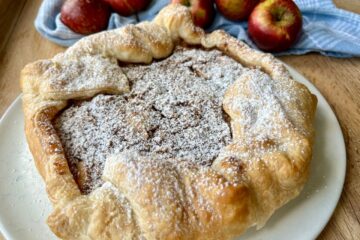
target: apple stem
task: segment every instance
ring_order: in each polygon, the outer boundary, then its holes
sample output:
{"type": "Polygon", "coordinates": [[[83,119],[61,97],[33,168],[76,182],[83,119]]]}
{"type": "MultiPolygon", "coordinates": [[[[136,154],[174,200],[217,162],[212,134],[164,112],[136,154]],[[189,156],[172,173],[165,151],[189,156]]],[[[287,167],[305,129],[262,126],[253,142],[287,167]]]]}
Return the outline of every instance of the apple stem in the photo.
{"type": "Polygon", "coordinates": [[[284,13],[285,12],[281,12],[281,13],[277,15],[277,21],[281,21],[283,17],[284,13]]]}
{"type": "Polygon", "coordinates": [[[274,16],[276,21],[277,22],[281,21],[286,11],[285,10],[281,8],[277,8],[274,12],[274,16]]]}

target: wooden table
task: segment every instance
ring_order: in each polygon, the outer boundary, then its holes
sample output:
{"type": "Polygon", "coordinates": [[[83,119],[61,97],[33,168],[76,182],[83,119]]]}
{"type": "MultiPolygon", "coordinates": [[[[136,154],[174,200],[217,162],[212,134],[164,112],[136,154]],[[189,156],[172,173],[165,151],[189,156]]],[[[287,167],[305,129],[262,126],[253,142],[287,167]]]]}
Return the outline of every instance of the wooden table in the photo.
{"type": "MultiPolygon", "coordinates": [[[[336,210],[330,222],[320,235],[318,239],[360,239],[360,112],[360,58],[338,59],[322,56],[318,54],[309,54],[302,56],[292,56],[280,57],[280,59],[292,66],[309,79],[321,92],[326,98],[335,112],[340,122],[345,138],[347,149],[347,172],[344,190],[336,210]]],[[[26,63],[42,58],[48,58],[65,49],[43,39],[35,30],[32,23],[42,0],[0,0],[0,49],[0,68],[0,117],[14,99],[21,93],[18,82],[20,71],[26,63]]],[[[334,0],[339,7],[355,12],[360,13],[360,0],[334,0]]]]}

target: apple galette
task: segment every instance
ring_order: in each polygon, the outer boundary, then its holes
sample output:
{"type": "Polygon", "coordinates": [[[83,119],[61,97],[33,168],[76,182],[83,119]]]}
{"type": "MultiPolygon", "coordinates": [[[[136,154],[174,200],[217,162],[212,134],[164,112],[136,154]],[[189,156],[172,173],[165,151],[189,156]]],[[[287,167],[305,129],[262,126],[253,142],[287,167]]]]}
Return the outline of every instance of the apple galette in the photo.
{"type": "Polygon", "coordinates": [[[313,123],[317,100],[305,86],[293,80],[283,64],[270,55],[256,51],[222,31],[217,31],[207,34],[192,24],[191,15],[185,7],[174,4],[164,8],[153,21],[104,32],[84,38],[65,51],[48,60],[42,60],[26,65],[21,74],[26,137],[38,170],[45,182],[48,195],[54,207],[47,224],[60,239],[228,239],[236,236],[253,226],[262,227],[274,211],[298,195],[307,179],[312,152],[314,128],[313,123]]]}

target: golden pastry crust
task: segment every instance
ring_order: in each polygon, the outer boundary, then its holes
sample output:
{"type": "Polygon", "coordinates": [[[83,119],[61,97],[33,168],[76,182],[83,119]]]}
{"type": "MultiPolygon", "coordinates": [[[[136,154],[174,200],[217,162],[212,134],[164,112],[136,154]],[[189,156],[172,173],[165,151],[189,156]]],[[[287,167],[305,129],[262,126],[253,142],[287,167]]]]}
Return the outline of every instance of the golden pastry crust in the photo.
{"type": "Polygon", "coordinates": [[[305,86],[292,80],[284,65],[271,55],[256,51],[222,31],[207,34],[193,25],[190,14],[185,7],[174,4],[164,8],[152,22],[147,22],[93,35],[83,39],[62,53],[49,60],[41,60],[28,65],[21,71],[21,85],[23,93],[23,105],[25,116],[25,133],[38,170],[45,181],[47,192],[55,209],[48,219],[48,225],[57,236],[63,239],[227,239],[240,234],[252,226],[261,227],[276,209],[298,195],[307,179],[312,155],[313,123],[317,100],[305,86]],[[68,100],[90,98],[99,93],[119,94],[129,91],[129,85],[117,62],[149,63],[153,60],[168,57],[179,41],[208,48],[217,48],[248,67],[258,67],[268,74],[260,79],[254,79],[251,74],[244,74],[228,88],[223,100],[223,108],[230,117],[233,140],[209,167],[204,166],[175,164],[162,161],[157,165],[148,164],[149,159],[130,152],[112,156],[106,160],[103,176],[105,184],[87,195],[82,195],[69,169],[60,140],[52,124],[54,117],[67,106],[68,100]],[[291,99],[264,99],[274,102],[274,106],[280,109],[268,124],[275,126],[277,134],[257,139],[260,130],[248,131],[246,112],[240,108],[256,98],[265,98],[266,94],[261,92],[269,87],[280,91],[291,92],[291,99]],[[250,87],[254,80],[265,87],[257,93],[250,87]]]}

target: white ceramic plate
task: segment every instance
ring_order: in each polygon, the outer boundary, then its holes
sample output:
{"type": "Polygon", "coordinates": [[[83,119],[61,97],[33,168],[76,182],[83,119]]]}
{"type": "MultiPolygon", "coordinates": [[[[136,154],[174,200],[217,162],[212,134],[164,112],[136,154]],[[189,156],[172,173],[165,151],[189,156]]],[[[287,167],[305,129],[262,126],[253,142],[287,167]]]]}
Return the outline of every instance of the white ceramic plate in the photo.
{"type": "MultiPolygon", "coordinates": [[[[264,228],[259,231],[251,229],[238,240],[254,240],[267,239],[286,240],[290,239],[307,240],[316,238],[328,221],[334,211],[342,190],[346,168],[346,155],[343,137],[339,124],[329,105],[317,89],[307,80],[293,69],[288,67],[295,79],[305,84],[319,99],[316,117],[316,142],[310,178],[300,196],[286,205],[274,214],[264,228]]],[[[46,225],[46,219],[52,209],[46,194],[44,185],[33,164],[31,155],[28,150],[23,130],[23,114],[21,108],[21,101],[19,97],[9,108],[0,121],[0,230],[8,240],[18,239],[37,240],[45,240],[56,239],[46,225]]]]}

